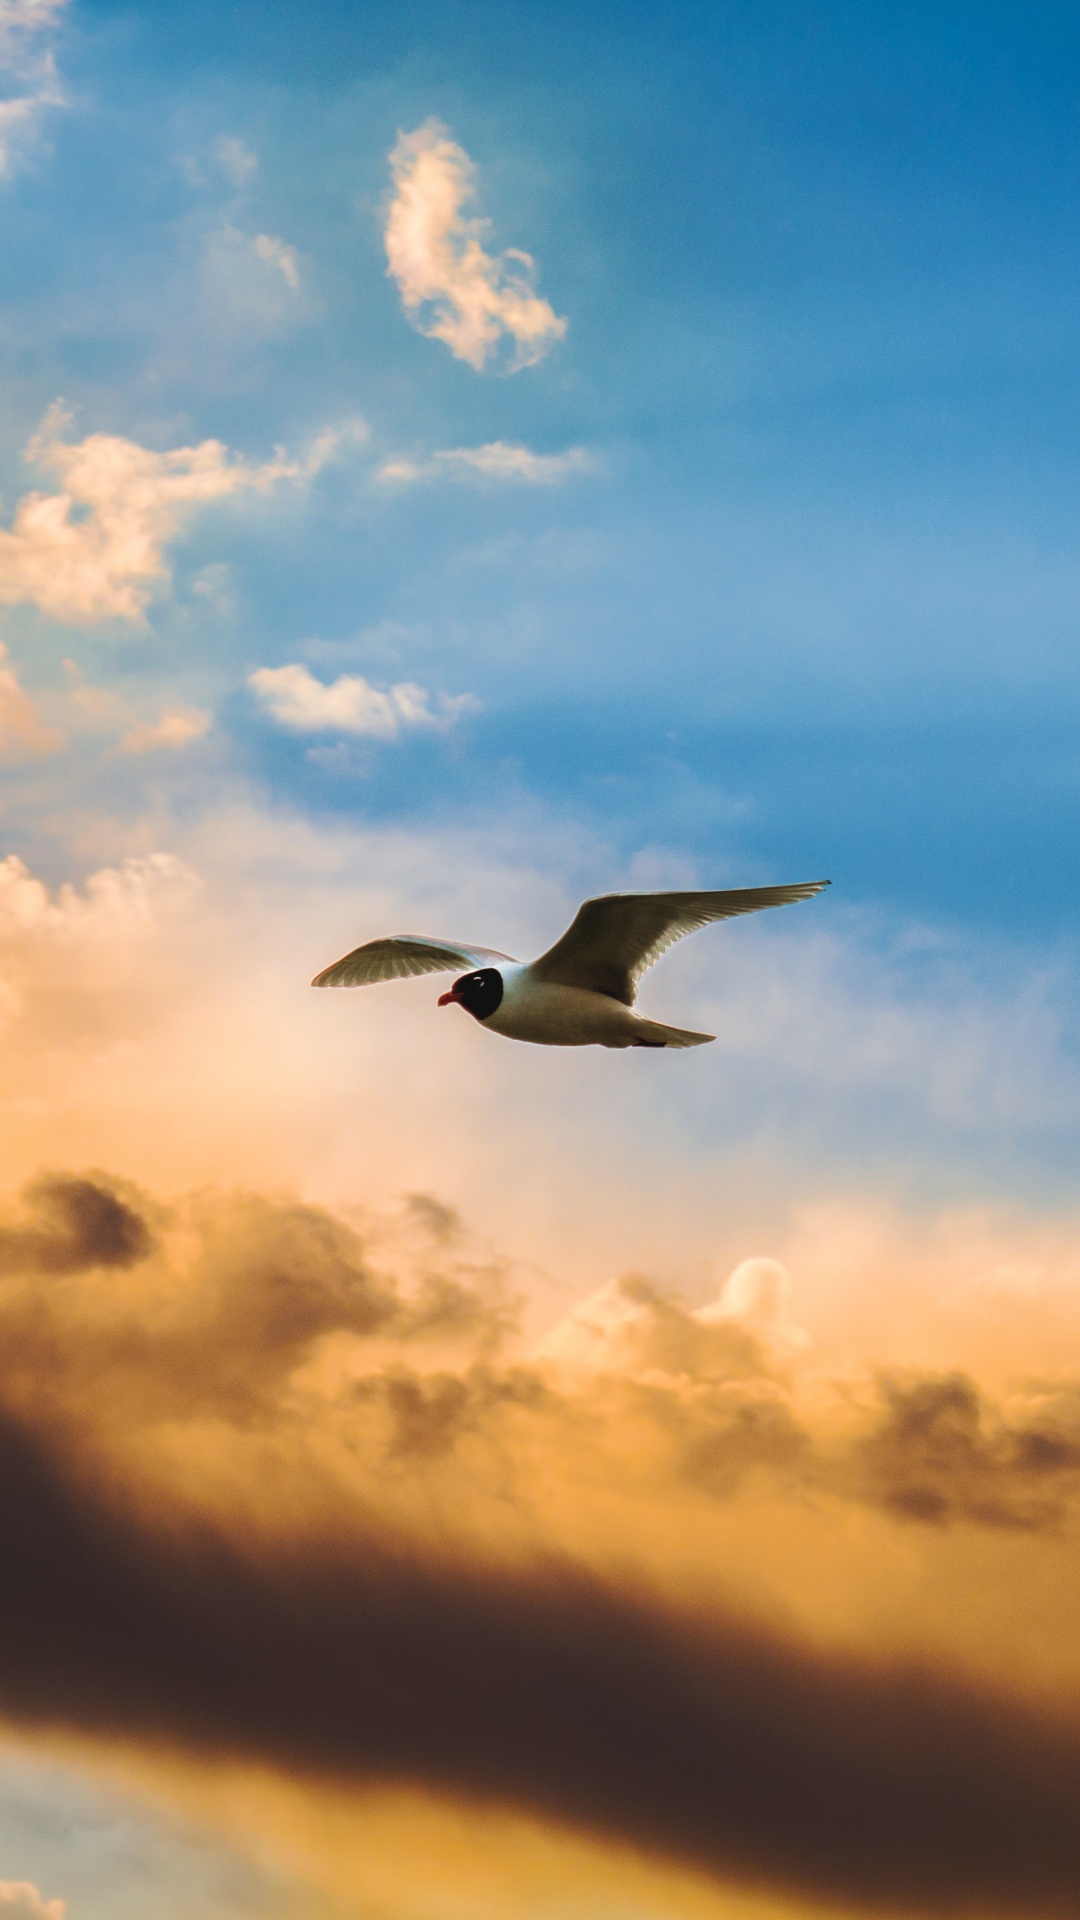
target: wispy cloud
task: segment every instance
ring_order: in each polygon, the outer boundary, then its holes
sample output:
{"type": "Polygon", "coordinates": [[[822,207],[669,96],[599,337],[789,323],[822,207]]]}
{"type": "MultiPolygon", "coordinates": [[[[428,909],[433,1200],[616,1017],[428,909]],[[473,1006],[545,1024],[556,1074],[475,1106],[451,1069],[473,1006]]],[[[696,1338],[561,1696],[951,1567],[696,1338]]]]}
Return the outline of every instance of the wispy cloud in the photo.
{"type": "Polygon", "coordinates": [[[585,448],[575,447],[558,454],[537,454],[523,444],[495,441],[478,446],[437,450],[429,458],[415,459],[405,456],[391,458],[379,468],[377,477],[383,481],[407,484],[448,478],[458,480],[484,480],[535,485],[556,485],[568,478],[591,470],[593,461],[585,448]]]}
{"type": "MultiPolygon", "coordinates": [[[[13,669],[0,665],[0,754],[7,756],[14,750],[39,754],[51,752],[64,745],[64,736],[60,731],[45,724],[34,701],[21,686],[13,669]]],[[[4,659],[7,650],[0,641],[0,662],[4,659]]]]}
{"type": "Polygon", "coordinates": [[[248,348],[256,338],[271,338],[287,332],[307,317],[299,251],[280,236],[266,233],[252,234],[227,215],[206,234],[201,267],[201,290],[206,318],[216,338],[225,333],[248,348]]]}
{"type": "Polygon", "coordinates": [[[390,156],[395,190],[384,232],[390,275],[397,281],[406,313],[422,333],[443,340],[454,355],[480,371],[490,362],[504,335],[513,341],[512,370],[535,363],[566,333],[567,324],[534,289],[535,265],[531,255],[513,248],[494,257],[483,245],[489,223],[464,212],[476,194],[474,163],[439,121],[432,118],[414,132],[401,134],[390,156]]]}
{"type": "Polygon", "coordinates": [[[397,739],[404,731],[419,729],[445,730],[463,713],[476,710],[478,704],[472,694],[434,696],[414,682],[401,682],[384,691],[373,686],[361,675],[342,675],[329,684],[318,681],[303,664],[294,663],[275,668],[261,668],[250,675],[248,683],[259,701],[278,723],[298,732],[341,732],[385,740],[397,739]]]}
{"type": "Polygon", "coordinates": [[[140,722],[125,735],[120,744],[122,751],[130,755],[140,755],[161,749],[178,749],[204,736],[212,724],[212,715],[201,709],[184,707],[165,711],[156,723],[140,722]]]}
{"type": "Polygon", "coordinates": [[[240,136],[221,135],[213,142],[213,153],[218,165],[227,178],[238,191],[248,186],[258,170],[258,156],[240,136]]]}
{"type": "Polygon", "coordinates": [[[277,236],[258,233],[253,242],[255,253],[261,261],[281,273],[287,284],[295,291],[299,291],[301,283],[297,249],[277,236]]]}
{"type": "Polygon", "coordinates": [[[153,592],[170,579],[164,551],[191,511],[202,504],[246,492],[265,493],[281,480],[307,478],[308,468],[279,454],[259,466],[234,458],[219,440],[158,453],[119,436],[97,433],[73,445],[60,437],[68,420],[60,406],[52,408],[26,450],[28,459],[58,475],[63,491],[53,494],[33,492],[20,499],[11,530],[0,529],[0,603],[34,602],[48,617],[81,626],[116,618],[140,623],[153,592]]]}
{"type": "Polygon", "coordinates": [[[69,0],[0,0],[0,178],[11,175],[37,135],[43,110],[65,104],[57,73],[52,37],[69,0]]]}

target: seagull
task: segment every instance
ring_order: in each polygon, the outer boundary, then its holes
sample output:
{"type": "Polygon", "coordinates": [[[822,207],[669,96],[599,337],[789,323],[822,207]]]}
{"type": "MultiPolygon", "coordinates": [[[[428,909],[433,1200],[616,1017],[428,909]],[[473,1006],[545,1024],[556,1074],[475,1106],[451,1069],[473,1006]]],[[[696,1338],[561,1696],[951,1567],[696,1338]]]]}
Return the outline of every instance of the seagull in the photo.
{"type": "Polygon", "coordinates": [[[541,957],[527,965],[495,950],[411,934],[368,941],[316,975],[314,987],[351,987],[465,967],[469,969],[439,998],[438,1006],[460,1005],[481,1025],[508,1038],[551,1046],[683,1048],[709,1043],[715,1036],[680,1029],[643,1018],[633,1010],[637,986],[643,974],[679,939],[709,923],[806,899],[830,885],[829,880],[790,885],[728,891],[694,891],[607,895],[585,901],[563,936],[541,957]]]}

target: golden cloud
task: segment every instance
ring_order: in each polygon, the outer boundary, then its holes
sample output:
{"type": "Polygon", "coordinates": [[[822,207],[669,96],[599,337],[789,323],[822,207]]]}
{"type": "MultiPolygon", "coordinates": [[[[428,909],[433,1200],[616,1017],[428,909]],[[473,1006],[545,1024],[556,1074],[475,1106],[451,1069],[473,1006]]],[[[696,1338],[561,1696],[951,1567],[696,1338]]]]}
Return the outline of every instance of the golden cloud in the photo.
{"type": "Polygon", "coordinates": [[[206,1192],[166,1204],[102,1174],[42,1175],[0,1229],[0,1706],[11,1723],[265,1767],[300,1780],[439,1794],[519,1814],[764,1893],[871,1908],[1075,1913],[1080,1876],[1080,1716],[1014,1672],[1011,1686],[933,1651],[801,1631],[771,1610],[735,1604],[722,1559],[756,1514],[784,1512],[837,1542],[851,1513],[875,1513],[877,1564],[910,1538],[1024,1541],[1075,1558],[1080,1462],[1076,1387],[1061,1382],[1005,1409],[960,1375],[807,1386],[762,1334],[761,1297],[736,1284],[734,1312],[691,1309],[638,1278],[618,1283],[625,1306],[604,1366],[569,1366],[513,1335],[514,1271],[479,1250],[440,1203],[418,1199],[398,1223],[347,1223],[322,1209],[250,1195],[206,1192]],[[680,1533],[683,1578],[648,1551],[659,1514],[680,1533]],[[711,1523],[724,1550],[688,1584],[684,1571],[711,1523]]]}

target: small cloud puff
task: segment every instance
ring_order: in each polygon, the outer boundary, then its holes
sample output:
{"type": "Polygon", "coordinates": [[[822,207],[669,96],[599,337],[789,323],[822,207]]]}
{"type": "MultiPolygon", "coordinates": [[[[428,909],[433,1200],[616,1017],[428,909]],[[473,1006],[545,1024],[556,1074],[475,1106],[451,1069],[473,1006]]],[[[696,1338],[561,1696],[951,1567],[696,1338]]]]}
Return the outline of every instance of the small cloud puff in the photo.
{"type": "Polygon", "coordinates": [[[513,248],[494,258],[481,243],[489,224],[462,212],[475,195],[475,166],[438,120],[432,118],[414,132],[400,135],[390,157],[395,189],[384,230],[389,273],[398,284],[406,314],[422,334],[443,340],[455,356],[482,372],[506,335],[514,344],[511,371],[537,362],[566,333],[567,323],[534,290],[535,267],[531,256],[513,248]]]}
{"type": "Polygon", "coordinates": [[[459,480],[476,479],[534,485],[556,485],[572,475],[590,471],[594,463],[585,448],[575,447],[558,454],[538,454],[521,444],[496,441],[478,446],[437,450],[429,459],[415,460],[402,456],[387,461],[378,469],[379,480],[406,484],[448,478],[459,480]]]}
{"type": "Polygon", "coordinates": [[[446,729],[463,713],[477,710],[479,704],[471,694],[455,696],[439,695],[433,711],[429,692],[415,683],[402,682],[385,691],[375,688],[361,675],[342,675],[328,685],[317,680],[303,664],[293,663],[276,668],[261,668],[250,674],[248,682],[260,703],[279,724],[298,732],[342,732],[384,740],[396,740],[405,729],[446,729]]]}

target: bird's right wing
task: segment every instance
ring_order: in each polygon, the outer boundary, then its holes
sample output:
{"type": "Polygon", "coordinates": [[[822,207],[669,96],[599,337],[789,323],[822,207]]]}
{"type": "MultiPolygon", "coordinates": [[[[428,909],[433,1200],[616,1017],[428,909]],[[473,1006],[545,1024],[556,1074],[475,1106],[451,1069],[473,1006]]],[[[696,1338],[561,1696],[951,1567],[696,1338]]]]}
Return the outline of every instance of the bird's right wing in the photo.
{"type": "Polygon", "coordinates": [[[510,956],[491,950],[412,935],[401,935],[371,941],[357,948],[315,976],[311,984],[316,987],[350,987],[439,972],[477,967],[498,961],[512,962],[510,956]]]}
{"type": "Polygon", "coordinates": [[[708,923],[809,898],[828,885],[828,881],[738,890],[609,895],[586,901],[561,939],[531,967],[530,971],[538,980],[605,993],[629,1006],[634,1002],[637,984],[643,973],[677,940],[708,923]]]}

